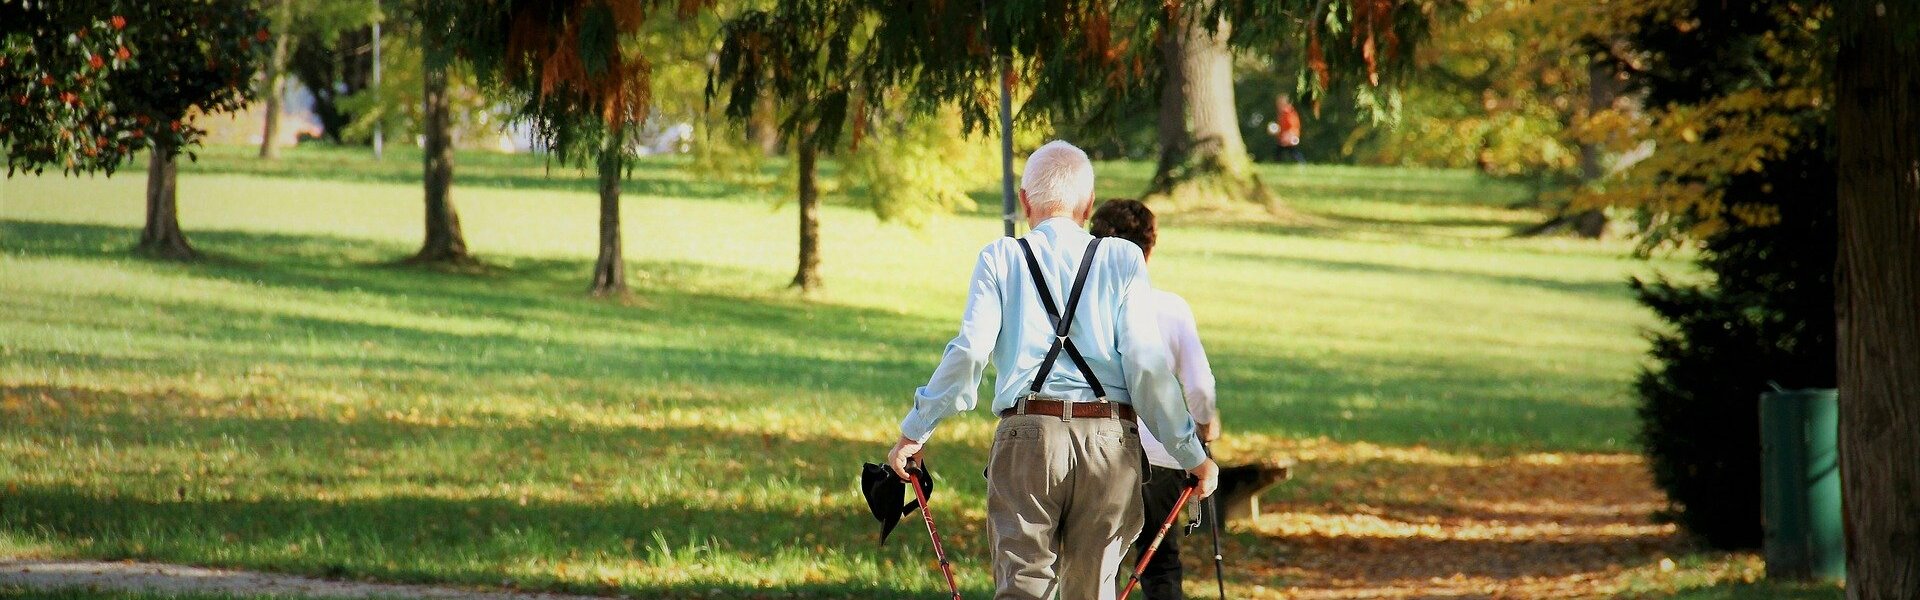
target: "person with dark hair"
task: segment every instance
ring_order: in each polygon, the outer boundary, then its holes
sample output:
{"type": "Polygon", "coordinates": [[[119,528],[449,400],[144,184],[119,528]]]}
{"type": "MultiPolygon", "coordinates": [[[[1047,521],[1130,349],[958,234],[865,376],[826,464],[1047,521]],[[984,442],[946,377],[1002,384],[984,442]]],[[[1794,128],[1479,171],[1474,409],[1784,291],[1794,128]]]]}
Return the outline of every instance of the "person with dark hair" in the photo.
{"type": "MultiPolygon", "coordinates": [[[[1194,315],[1188,303],[1179,295],[1155,288],[1146,296],[1152,303],[1174,363],[1174,375],[1183,388],[1185,400],[1201,441],[1212,442],[1220,432],[1215,403],[1215,380],[1197,332],[1194,315]]],[[[1149,465],[1142,486],[1146,524],[1162,523],[1175,508],[1187,474],[1147,429],[1141,429],[1141,443],[1149,465]]],[[[1092,216],[1089,230],[1094,236],[1123,238],[1140,247],[1145,260],[1150,261],[1158,237],[1155,214],[1144,203],[1129,199],[1111,199],[1102,203],[1092,216]]],[[[1178,536],[1169,536],[1163,539],[1142,576],[1142,586],[1148,600],[1173,600],[1183,598],[1178,536]]],[[[1145,554],[1153,532],[1143,531],[1133,544],[1136,557],[1145,554]]]]}

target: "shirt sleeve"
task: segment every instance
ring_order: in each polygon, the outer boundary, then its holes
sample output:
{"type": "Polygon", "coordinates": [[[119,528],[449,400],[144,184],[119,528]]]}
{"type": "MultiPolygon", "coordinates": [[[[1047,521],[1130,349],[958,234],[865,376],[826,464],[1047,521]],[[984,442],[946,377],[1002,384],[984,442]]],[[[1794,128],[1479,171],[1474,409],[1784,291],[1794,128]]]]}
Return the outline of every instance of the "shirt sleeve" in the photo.
{"type": "Polygon", "coordinates": [[[1169,332],[1176,341],[1175,348],[1177,374],[1184,390],[1186,403],[1193,419],[1198,423],[1212,423],[1217,416],[1216,408],[1215,379],[1198,333],[1195,319],[1190,307],[1182,299],[1178,304],[1177,330],[1169,332]]]}
{"type": "Polygon", "coordinates": [[[1122,321],[1118,326],[1120,353],[1135,411],[1156,440],[1160,440],[1170,456],[1184,469],[1192,469],[1206,460],[1206,454],[1196,435],[1195,424],[1181,395],[1180,386],[1175,376],[1171,351],[1160,330],[1158,313],[1152,298],[1152,290],[1140,253],[1135,249],[1122,258],[1131,262],[1132,275],[1128,278],[1119,313],[1122,321]]]}
{"type": "Polygon", "coordinates": [[[939,421],[955,413],[973,409],[977,403],[979,384],[996,343],[1001,324],[1002,308],[999,291],[999,277],[993,244],[982,250],[970,282],[967,301],[958,335],[947,345],[940,363],[927,384],[915,390],[913,407],[900,424],[902,436],[925,443],[939,421]]]}

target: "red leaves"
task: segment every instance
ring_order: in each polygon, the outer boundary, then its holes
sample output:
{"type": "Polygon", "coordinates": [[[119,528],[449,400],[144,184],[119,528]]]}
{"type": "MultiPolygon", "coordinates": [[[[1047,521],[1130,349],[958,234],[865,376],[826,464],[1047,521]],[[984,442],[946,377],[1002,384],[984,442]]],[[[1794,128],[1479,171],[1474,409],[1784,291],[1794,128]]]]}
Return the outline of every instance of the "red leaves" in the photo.
{"type": "Polygon", "coordinates": [[[1317,30],[1316,28],[1310,35],[1307,53],[1308,57],[1308,66],[1316,75],[1319,85],[1323,90],[1330,84],[1330,70],[1321,45],[1317,30]]]}
{"type": "Polygon", "coordinates": [[[131,53],[129,49],[124,46],[120,46],[115,53],[116,60],[127,60],[131,58],[131,53]]]}
{"type": "Polygon", "coordinates": [[[267,28],[263,27],[255,33],[255,39],[259,42],[263,43],[269,41],[271,38],[271,34],[267,28]]]}
{"type": "Polygon", "coordinates": [[[115,30],[123,30],[127,22],[123,16],[116,15],[110,18],[110,26],[115,30]]]}
{"type": "Polygon", "coordinates": [[[88,59],[88,63],[90,67],[96,70],[103,69],[106,65],[105,60],[100,56],[96,54],[89,54],[88,59]]]}

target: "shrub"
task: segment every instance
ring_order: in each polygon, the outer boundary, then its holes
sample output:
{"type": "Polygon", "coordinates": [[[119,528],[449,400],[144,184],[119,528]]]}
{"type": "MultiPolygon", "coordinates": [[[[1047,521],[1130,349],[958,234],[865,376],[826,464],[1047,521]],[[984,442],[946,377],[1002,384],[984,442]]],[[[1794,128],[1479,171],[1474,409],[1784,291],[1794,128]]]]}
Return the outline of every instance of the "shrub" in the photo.
{"type": "Polygon", "coordinates": [[[1837,243],[1835,221],[1836,181],[1830,152],[1816,144],[1798,148],[1762,171],[1733,177],[1727,187],[1727,198],[1779,207],[1780,222],[1766,227],[1731,227],[1709,238],[1698,262],[1713,278],[1705,283],[1676,283],[1665,278],[1631,281],[1638,298],[1671,327],[1650,334],[1652,362],[1637,379],[1641,441],[1657,483],[1667,492],[1675,521],[1713,547],[1727,549],[1758,547],[1762,540],[1758,396],[1775,384],[1788,389],[1834,387],[1835,379],[1834,269],[1837,243]]]}

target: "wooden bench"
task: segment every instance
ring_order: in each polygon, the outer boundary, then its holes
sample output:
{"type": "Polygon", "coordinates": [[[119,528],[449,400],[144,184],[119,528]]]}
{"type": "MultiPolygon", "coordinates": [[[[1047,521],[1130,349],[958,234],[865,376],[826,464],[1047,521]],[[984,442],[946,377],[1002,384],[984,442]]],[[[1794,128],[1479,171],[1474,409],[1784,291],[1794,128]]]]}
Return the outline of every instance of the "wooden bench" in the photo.
{"type": "Polygon", "coordinates": [[[1225,521],[1257,518],[1260,514],[1259,497],[1261,493],[1290,478],[1296,461],[1282,458],[1247,464],[1222,467],[1216,495],[1225,521]]]}

